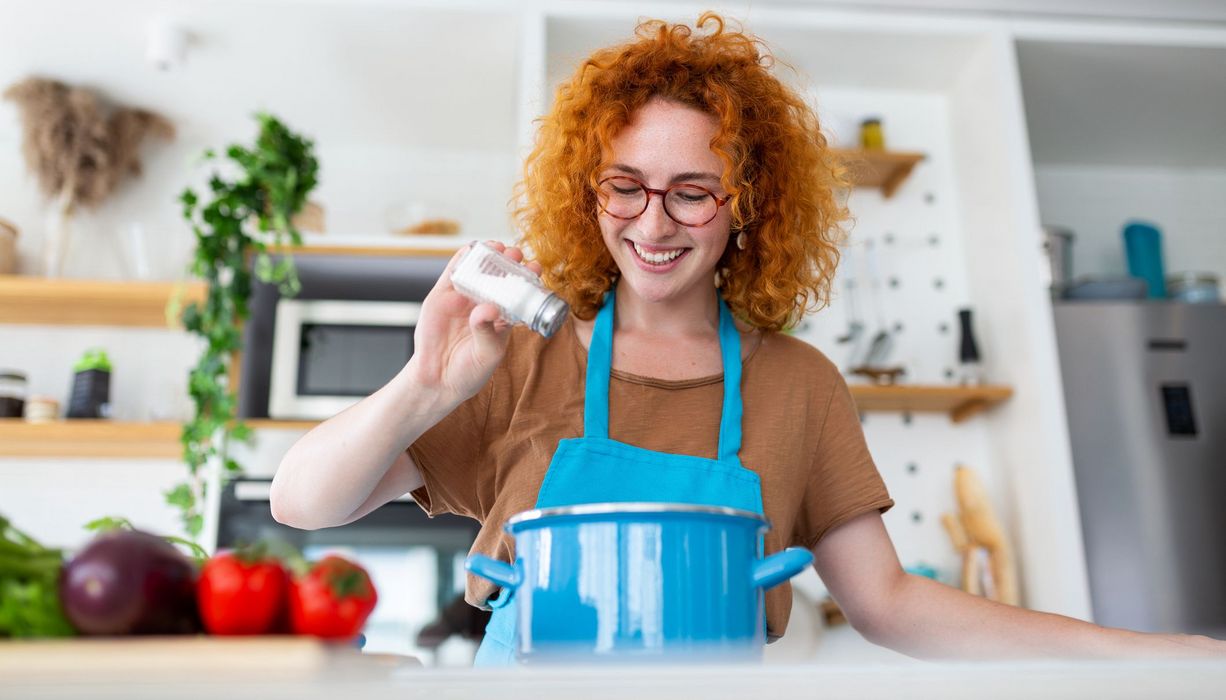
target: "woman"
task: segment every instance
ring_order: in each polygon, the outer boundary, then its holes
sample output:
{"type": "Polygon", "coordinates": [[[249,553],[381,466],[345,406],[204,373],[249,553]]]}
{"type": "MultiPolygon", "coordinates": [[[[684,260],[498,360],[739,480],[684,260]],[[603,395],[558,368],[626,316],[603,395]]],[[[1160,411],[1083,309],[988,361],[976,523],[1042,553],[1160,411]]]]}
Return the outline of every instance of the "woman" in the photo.
{"type": "MultiPolygon", "coordinates": [[[[838,258],[839,224],[848,214],[834,199],[840,173],[829,157],[816,117],[801,98],[770,75],[756,42],[708,12],[697,23],[710,32],[696,37],[687,26],[652,21],[640,25],[637,41],[595,52],[560,90],[527,163],[519,219],[524,243],[536,256],[528,265],[569,302],[574,316],[550,339],[505,324],[492,304],[474,304],[451,288],[449,267],[422,305],[412,360],[386,387],[305,435],[286,455],[273,483],[272,506],[277,520],[306,529],[348,523],[407,491],[430,513],[455,512],[483,522],[473,550],[511,561],[513,543],[500,528],[512,514],[536,507],[607,501],[671,501],[736,507],[765,514],[774,526],[765,539],[768,553],[795,545],[811,548],[819,574],[854,627],[874,642],[919,656],[1186,654],[1222,652],[1222,644],[1204,637],[1142,635],[998,604],[902,571],[880,516],[892,503],[867,450],[852,399],[837,369],[818,350],[779,332],[825,301],[838,258]]],[[[495,610],[476,662],[505,663],[511,659],[513,607],[485,580],[469,577],[467,600],[495,610]]],[[[792,601],[787,585],[766,593],[768,635],[783,635],[792,601]]],[[[523,252],[508,246],[503,254],[522,262],[523,252]]]]}

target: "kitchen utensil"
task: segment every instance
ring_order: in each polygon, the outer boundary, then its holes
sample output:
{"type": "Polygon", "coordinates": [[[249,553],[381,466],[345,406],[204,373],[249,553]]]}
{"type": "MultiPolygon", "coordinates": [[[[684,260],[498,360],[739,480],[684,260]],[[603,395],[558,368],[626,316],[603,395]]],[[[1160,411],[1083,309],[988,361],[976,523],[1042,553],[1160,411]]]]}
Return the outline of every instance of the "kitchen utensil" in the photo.
{"type": "Polygon", "coordinates": [[[1167,278],[1167,290],[1171,299],[1187,303],[1205,303],[1214,304],[1221,303],[1221,298],[1219,290],[1219,281],[1217,275],[1205,272],[1182,272],[1167,278]]]}
{"type": "Polygon", "coordinates": [[[974,471],[964,466],[960,466],[955,469],[954,484],[961,522],[972,549],[980,547],[986,550],[987,566],[990,573],[989,586],[985,586],[985,592],[991,599],[1011,605],[1018,605],[1020,601],[1016,569],[1011,546],[993,510],[982,482],[974,471]]]}
{"type": "Polygon", "coordinates": [[[972,324],[972,309],[964,308],[958,311],[960,331],[959,358],[961,376],[960,380],[962,384],[978,385],[983,383],[982,369],[979,351],[972,324]]]}
{"type": "Polygon", "coordinates": [[[861,318],[859,303],[859,281],[855,265],[857,261],[850,245],[843,253],[841,267],[844,272],[844,286],[846,290],[846,298],[848,306],[848,329],[845,334],[836,338],[836,342],[849,345],[848,356],[848,367],[858,367],[861,354],[864,329],[864,324],[861,318]]]}
{"type": "Polygon", "coordinates": [[[1063,289],[1073,280],[1073,269],[1072,246],[1075,238],[1074,234],[1070,229],[1058,226],[1043,225],[1043,249],[1048,261],[1050,276],[1048,282],[1051,293],[1054,298],[1060,298],[1063,294],[1063,289]]]}
{"type": "Polygon", "coordinates": [[[1146,222],[1135,221],[1127,223],[1123,230],[1123,234],[1129,274],[1144,279],[1148,286],[1148,298],[1166,298],[1165,280],[1161,241],[1161,233],[1157,227],[1146,222]]]}
{"type": "Polygon", "coordinates": [[[643,662],[662,661],[758,660],[765,641],[763,592],[802,571],[813,559],[808,549],[791,548],[762,559],[762,535],[770,526],[764,517],[745,511],[711,506],[659,503],[604,503],[531,510],[512,517],[504,528],[516,538],[517,559],[512,565],[476,554],[466,561],[468,570],[504,587],[496,606],[515,595],[518,607],[517,650],[521,661],[643,662]]]}
{"type": "Polygon", "coordinates": [[[870,340],[868,350],[860,365],[870,367],[880,367],[884,365],[890,354],[893,344],[893,339],[885,318],[882,300],[882,280],[878,265],[878,256],[873,240],[866,242],[867,259],[869,268],[870,286],[875,318],[877,326],[877,330],[870,340]]]}

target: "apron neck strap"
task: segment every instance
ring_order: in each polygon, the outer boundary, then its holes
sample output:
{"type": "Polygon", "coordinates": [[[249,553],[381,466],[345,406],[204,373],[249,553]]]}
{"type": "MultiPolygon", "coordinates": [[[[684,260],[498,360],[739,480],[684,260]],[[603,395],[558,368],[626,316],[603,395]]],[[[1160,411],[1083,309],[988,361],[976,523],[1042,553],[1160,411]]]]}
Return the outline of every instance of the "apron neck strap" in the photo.
{"type": "MultiPolygon", "coordinates": [[[[596,317],[589,347],[586,375],[584,421],[584,436],[607,439],[609,419],[609,387],[611,368],[615,299],[614,291],[610,289],[596,317]]],[[[719,435],[718,456],[719,461],[736,461],[741,444],[742,407],[740,387],[742,375],[740,338],[727,305],[721,298],[719,302],[719,335],[724,376],[724,393],[719,435]]]]}
{"type": "Polygon", "coordinates": [[[723,390],[723,407],[720,426],[718,452],[718,460],[723,461],[737,461],[741,442],[742,413],[741,384],[742,369],[740,337],[726,303],[720,297],[719,302],[720,317],[719,332],[722,361],[724,373],[723,390]]]}
{"type": "Polygon", "coordinates": [[[606,295],[605,300],[596,317],[588,349],[585,389],[584,426],[584,437],[608,439],[608,415],[614,311],[614,292],[612,288],[606,295]]]}

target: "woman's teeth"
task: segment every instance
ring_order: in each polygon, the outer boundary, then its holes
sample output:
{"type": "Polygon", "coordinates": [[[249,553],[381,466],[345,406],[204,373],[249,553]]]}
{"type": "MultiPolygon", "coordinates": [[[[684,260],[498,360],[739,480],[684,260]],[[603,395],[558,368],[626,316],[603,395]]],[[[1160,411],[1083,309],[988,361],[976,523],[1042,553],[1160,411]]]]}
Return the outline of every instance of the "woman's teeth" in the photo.
{"type": "Polygon", "coordinates": [[[631,242],[638,256],[647,262],[654,264],[663,264],[671,261],[684,252],[684,248],[675,249],[665,252],[656,253],[645,250],[639,244],[631,242]]]}

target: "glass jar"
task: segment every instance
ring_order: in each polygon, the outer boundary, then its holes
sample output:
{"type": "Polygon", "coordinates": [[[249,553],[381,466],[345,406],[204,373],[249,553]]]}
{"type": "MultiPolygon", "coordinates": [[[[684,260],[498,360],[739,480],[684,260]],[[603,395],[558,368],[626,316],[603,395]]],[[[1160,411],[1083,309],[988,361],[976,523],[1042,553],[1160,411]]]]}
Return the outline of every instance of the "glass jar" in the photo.
{"type": "Polygon", "coordinates": [[[23,415],[27,391],[27,379],[25,374],[10,370],[0,370],[0,418],[19,418],[23,415]]]}
{"type": "Polygon", "coordinates": [[[486,243],[479,242],[474,244],[452,271],[451,282],[457,291],[480,303],[491,303],[498,307],[504,320],[513,324],[522,323],[548,338],[562,325],[569,307],[562,299],[545,287],[538,276],[525,266],[511,260],[486,243]]]}
{"type": "Polygon", "coordinates": [[[1188,303],[1199,303],[1216,304],[1221,302],[1217,276],[1211,273],[1199,272],[1186,272],[1167,277],[1167,290],[1169,297],[1173,300],[1188,303]]]}
{"type": "Polygon", "coordinates": [[[860,127],[860,143],[861,147],[867,150],[883,150],[885,147],[884,136],[881,119],[876,117],[872,117],[862,120],[860,127]]]}

